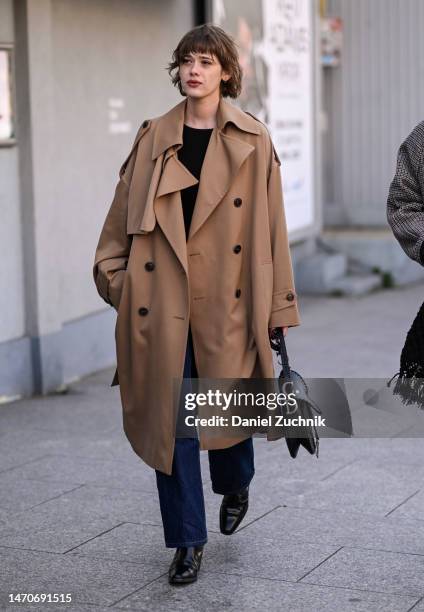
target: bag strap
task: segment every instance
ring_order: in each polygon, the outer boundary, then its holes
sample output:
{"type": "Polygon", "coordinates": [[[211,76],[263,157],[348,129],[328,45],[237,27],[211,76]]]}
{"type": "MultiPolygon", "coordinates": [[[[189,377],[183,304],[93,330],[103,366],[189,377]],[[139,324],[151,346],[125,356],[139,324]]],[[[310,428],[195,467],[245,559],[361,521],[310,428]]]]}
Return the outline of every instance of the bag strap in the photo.
{"type": "Polygon", "coordinates": [[[283,332],[281,328],[277,328],[275,335],[275,342],[271,341],[271,345],[274,350],[278,353],[281,359],[281,362],[283,374],[286,380],[290,380],[291,376],[291,372],[290,368],[288,355],[284,336],[283,332]]]}

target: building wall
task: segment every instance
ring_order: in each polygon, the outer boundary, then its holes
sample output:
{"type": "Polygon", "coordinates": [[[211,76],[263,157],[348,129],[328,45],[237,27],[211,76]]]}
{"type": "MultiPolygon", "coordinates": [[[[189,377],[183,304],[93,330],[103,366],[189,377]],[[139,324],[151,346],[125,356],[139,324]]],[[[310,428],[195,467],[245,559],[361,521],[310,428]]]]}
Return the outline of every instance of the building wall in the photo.
{"type": "Polygon", "coordinates": [[[101,227],[112,199],[120,167],[143,120],[163,113],[182,98],[172,85],[165,67],[178,40],[193,24],[192,3],[184,0],[65,0],[0,0],[0,41],[15,42],[18,136],[17,147],[0,148],[0,204],[2,216],[0,240],[8,290],[0,293],[0,397],[48,391],[89,372],[111,365],[115,359],[113,331],[115,313],[97,294],[92,276],[94,254],[101,227]]]}
{"type": "Polygon", "coordinates": [[[424,119],[424,42],[422,34],[424,19],[424,1],[418,0],[328,0],[328,15],[342,17],[344,25],[342,67],[324,70],[324,108],[328,116],[328,132],[324,139],[324,219],[327,225],[374,226],[386,226],[386,202],[389,185],[394,173],[397,151],[401,143],[417,123],[424,119]]]}
{"type": "MultiPolygon", "coordinates": [[[[18,150],[16,146],[0,146],[0,249],[2,285],[3,289],[0,293],[0,343],[23,335],[25,330],[24,313],[24,300],[22,276],[22,246],[21,223],[21,209],[19,197],[18,150]]],[[[12,0],[0,0],[0,44],[14,44],[13,12],[12,0]]]]}
{"type": "Polygon", "coordinates": [[[61,311],[63,321],[72,320],[103,308],[104,304],[95,292],[91,271],[98,234],[111,201],[118,176],[119,167],[127,155],[142,120],[163,113],[181,99],[179,92],[172,85],[165,67],[178,40],[191,25],[190,3],[172,0],[89,0],[54,0],[52,14],[54,26],[52,44],[54,50],[53,59],[55,122],[59,131],[54,141],[55,177],[55,199],[62,212],[63,234],[61,241],[65,258],[61,265],[62,298],[61,311]],[[112,133],[121,126],[128,131],[121,133],[112,133]],[[116,111],[116,118],[109,119],[109,111],[116,111]],[[109,103],[117,104],[118,108],[109,107],[109,103]]]}

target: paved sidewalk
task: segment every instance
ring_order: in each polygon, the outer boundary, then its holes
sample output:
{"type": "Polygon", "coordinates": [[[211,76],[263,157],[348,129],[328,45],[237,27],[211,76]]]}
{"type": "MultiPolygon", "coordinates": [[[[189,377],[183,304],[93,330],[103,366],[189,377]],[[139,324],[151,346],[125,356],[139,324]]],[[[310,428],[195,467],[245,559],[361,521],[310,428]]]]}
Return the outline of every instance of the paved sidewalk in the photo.
{"type": "MultiPolygon", "coordinates": [[[[219,534],[218,514],[221,497],[211,493],[206,452],[202,457],[209,535],[198,583],[184,587],[170,587],[165,576],[174,551],[164,548],[154,473],[135,456],[122,431],[119,389],[110,387],[112,368],[72,385],[68,393],[0,405],[0,608],[10,610],[165,610],[247,610],[363,612],[424,612],[424,444],[420,438],[385,438],[322,439],[319,460],[303,451],[295,461],[289,457],[283,440],[271,443],[255,438],[256,474],[251,487],[251,505],[240,530],[230,537],[219,534]],[[72,593],[72,604],[8,604],[9,593],[72,593]]],[[[330,298],[302,298],[301,303],[302,327],[289,332],[288,344],[293,366],[307,376],[388,377],[398,370],[399,353],[409,326],[424,297],[424,285],[381,292],[360,299],[330,298]]]]}

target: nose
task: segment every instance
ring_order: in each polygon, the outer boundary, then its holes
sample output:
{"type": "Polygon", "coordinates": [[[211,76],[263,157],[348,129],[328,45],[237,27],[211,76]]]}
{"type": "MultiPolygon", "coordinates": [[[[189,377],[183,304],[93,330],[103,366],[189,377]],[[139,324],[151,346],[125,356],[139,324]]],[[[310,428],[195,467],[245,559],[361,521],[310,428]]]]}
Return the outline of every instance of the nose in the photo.
{"type": "Polygon", "coordinates": [[[195,60],[192,64],[190,72],[191,75],[196,74],[198,74],[198,66],[196,61],[195,60]]]}

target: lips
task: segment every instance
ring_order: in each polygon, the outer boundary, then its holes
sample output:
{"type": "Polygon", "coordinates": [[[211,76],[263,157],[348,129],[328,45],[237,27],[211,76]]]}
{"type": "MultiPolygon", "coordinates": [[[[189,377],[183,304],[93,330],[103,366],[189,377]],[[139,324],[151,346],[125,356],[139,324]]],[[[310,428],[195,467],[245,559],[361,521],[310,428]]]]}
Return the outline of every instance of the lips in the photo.
{"type": "Polygon", "coordinates": [[[199,85],[202,83],[195,81],[187,81],[188,85],[199,85]]]}

